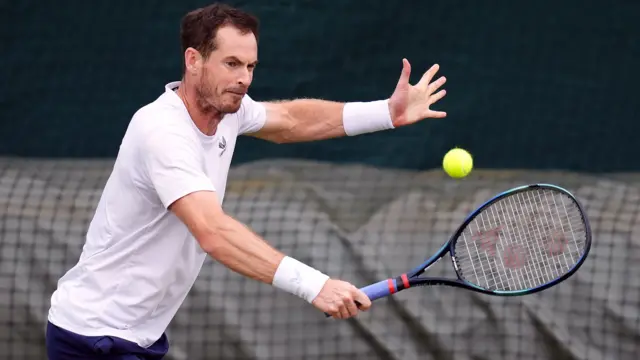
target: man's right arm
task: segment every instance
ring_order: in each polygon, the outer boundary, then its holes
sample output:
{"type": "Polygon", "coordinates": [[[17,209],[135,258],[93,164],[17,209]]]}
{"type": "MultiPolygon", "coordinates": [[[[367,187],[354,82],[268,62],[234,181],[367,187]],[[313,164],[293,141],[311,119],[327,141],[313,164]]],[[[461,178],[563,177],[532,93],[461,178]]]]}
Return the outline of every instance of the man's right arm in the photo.
{"type": "Polygon", "coordinates": [[[178,217],[187,227],[205,252],[230,269],[242,275],[271,285],[300,297],[311,303],[317,308],[338,318],[346,318],[356,315],[358,311],[354,301],[361,303],[361,311],[370,308],[370,301],[366,295],[349,283],[332,279],[318,271],[294,259],[279,252],[247,227],[223,212],[215,188],[201,167],[205,160],[194,138],[183,129],[159,121],[154,122],[157,126],[144,137],[140,151],[143,168],[151,187],[155,190],[164,206],[178,217]]]}
{"type": "MultiPolygon", "coordinates": [[[[205,252],[232,270],[248,277],[268,284],[272,284],[277,268],[285,256],[260,238],[243,224],[224,213],[218,202],[217,193],[209,191],[199,191],[185,196],[172,204],[169,208],[188,228],[205,252]]],[[[322,287],[327,277],[319,273],[317,286],[322,287]]]]}
{"type": "Polygon", "coordinates": [[[169,208],[179,218],[183,221],[199,243],[202,249],[215,259],[230,269],[242,275],[274,286],[304,299],[321,310],[337,318],[353,317],[358,311],[353,300],[359,301],[362,305],[361,310],[367,310],[370,305],[369,299],[351,284],[337,280],[332,280],[321,272],[279,252],[247,227],[224,212],[220,206],[215,192],[207,191],[199,191],[187,195],[175,201],[169,208]]]}

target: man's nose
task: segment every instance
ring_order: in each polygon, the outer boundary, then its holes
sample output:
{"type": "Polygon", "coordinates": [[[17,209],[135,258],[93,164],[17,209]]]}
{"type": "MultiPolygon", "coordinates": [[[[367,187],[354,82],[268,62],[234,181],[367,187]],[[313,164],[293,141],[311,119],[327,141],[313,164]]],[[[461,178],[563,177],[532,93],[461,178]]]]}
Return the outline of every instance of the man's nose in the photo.
{"type": "Polygon", "coordinates": [[[239,76],[237,82],[238,80],[238,84],[241,84],[246,86],[250,82],[251,78],[251,73],[248,69],[244,69],[239,76]]]}

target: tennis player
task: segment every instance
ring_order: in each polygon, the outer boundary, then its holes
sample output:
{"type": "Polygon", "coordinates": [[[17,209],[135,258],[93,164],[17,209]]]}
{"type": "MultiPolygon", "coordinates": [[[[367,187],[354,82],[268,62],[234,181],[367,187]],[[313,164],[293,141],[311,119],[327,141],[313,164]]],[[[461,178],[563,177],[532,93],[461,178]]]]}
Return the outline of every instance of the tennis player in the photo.
{"type": "Polygon", "coordinates": [[[336,318],[347,319],[370,307],[371,303],[365,294],[348,282],[331,278],[322,272],[278,251],[247,227],[224,212],[221,207],[237,135],[247,135],[278,143],[309,141],[362,134],[404,126],[426,118],[443,118],[447,113],[431,110],[430,106],[446,95],[444,90],[437,91],[445,82],[444,76],[431,83],[438,69],[437,64],[430,68],[415,86],[409,85],[410,65],[405,58],[397,86],[390,98],[376,101],[344,103],[313,99],[301,99],[289,101],[257,102],[247,94],[258,62],[258,20],[252,15],[223,4],[214,4],[188,13],[181,21],[181,34],[184,66],[182,80],[168,83],[156,100],[139,109],[133,116],[122,141],[117,158],[90,225],[79,261],[60,280],[52,296],[47,327],[46,342],[49,360],[94,359],[161,359],[169,349],[165,331],[190,290],[207,256],[238,273],[295,295],[336,318]]]}

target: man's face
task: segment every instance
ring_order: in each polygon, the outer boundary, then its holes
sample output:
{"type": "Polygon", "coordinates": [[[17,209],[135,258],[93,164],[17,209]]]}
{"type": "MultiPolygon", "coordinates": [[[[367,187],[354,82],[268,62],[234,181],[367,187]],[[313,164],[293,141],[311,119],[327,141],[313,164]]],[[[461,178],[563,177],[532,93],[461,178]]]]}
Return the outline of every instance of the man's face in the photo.
{"type": "Polygon", "coordinates": [[[202,64],[199,72],[199,76],[195,83],[197,100],[199,106],[206,112],[216,110],[224,114],[238,112],[242,99],[252,82],[254,69],[257,63],[257,42],[253,33],[242,34],[239,30],[231,26],[226,26],[219,29],[216,36],[216,48],[202,64]]]}

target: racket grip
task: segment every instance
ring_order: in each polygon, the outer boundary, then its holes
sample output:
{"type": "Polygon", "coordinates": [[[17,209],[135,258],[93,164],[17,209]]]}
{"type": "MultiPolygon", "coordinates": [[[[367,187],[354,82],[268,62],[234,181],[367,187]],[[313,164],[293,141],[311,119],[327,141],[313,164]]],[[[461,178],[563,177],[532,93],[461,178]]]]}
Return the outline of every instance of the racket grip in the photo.
{"type": "MultiPolygon", "coordinates": [[[[361,291],[365,293],[370,300],[373,301],[380,298],[388,296],[392,294],[390,287],[390,281],[391,280],[387,279],[367,286],[360,289],[361,291]]],[[[326,313],[325,313],[326,318],[332,316],[326,313]]],[[[356,300],[356,304],[359,308],[361,306],[356,300]]]]}
{"type": "Polygon", "coordinates": [[[362,291],[368,296],[371,301],[384,297],[391,295],[391,291],[389,283],[389,280],[384,280],[367,286],[360,289],[362,291]]]}

